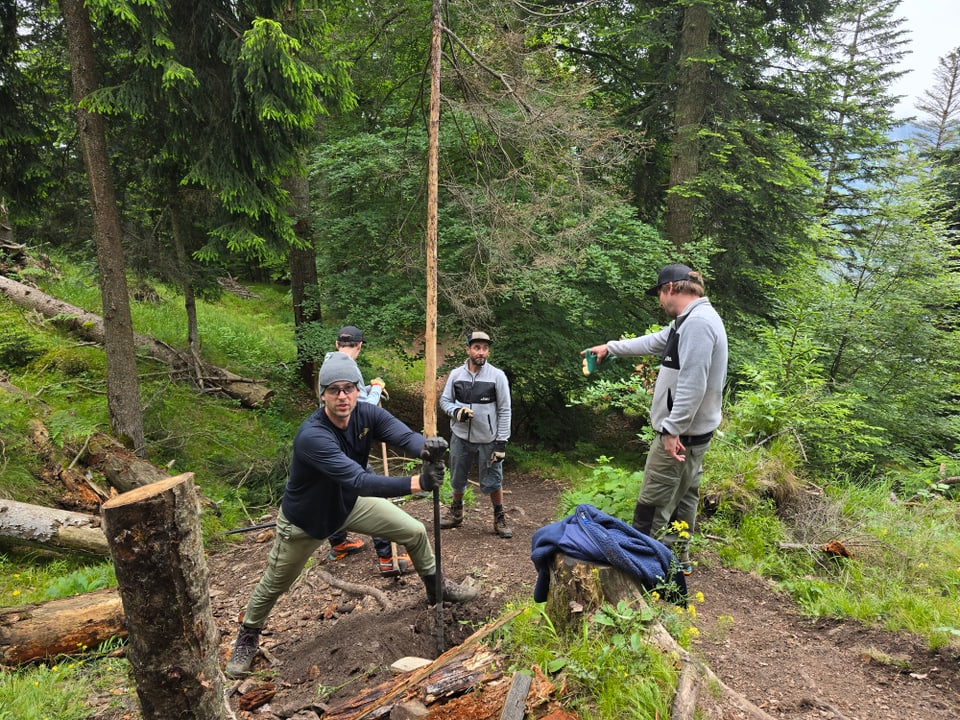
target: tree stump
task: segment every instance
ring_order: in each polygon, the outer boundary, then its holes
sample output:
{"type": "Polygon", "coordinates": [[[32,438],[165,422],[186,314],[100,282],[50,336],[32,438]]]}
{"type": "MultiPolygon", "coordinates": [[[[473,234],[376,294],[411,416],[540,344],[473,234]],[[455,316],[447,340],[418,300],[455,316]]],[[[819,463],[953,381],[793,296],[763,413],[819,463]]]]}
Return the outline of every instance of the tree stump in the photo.
{"type": "Polygon", "coordinates": [[[205,560],[199,518],[199,503],[191,472],[152,483],[115,497],[103,505],[103,523],[115,567],[128,633],[127,656],[132,664],[143,720],[224,720],[230,716],[224,697],[224,680],[219,666],[218,631],[212,617],[209,596],[209,576],[205,560]]]}
{"type": "Polygon", "coordinates": [[[556,627],[568,627],[572,623],[579,624],[583,616],[599,609],[604,602],[616,605],[619,600],[634,600],[642,597],[642,588],[638,581],[618,568],[572,558],[557,552],[552,569],[549,593],[546,603],[547,614],[556,627]]]}

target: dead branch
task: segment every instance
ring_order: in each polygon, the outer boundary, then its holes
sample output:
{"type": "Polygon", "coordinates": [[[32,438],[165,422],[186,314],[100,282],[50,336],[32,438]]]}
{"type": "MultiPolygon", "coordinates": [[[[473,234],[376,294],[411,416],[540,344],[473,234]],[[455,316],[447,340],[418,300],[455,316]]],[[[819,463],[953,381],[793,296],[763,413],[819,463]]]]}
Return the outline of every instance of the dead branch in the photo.
{"type": "Polygon", "coordinates": [[[372,597],[385,609],[389,609],[389,602],[385,593],[376,588],[361,584],[353,583],[339,579],[326,571],[318,567],[314,567],[310,572],[316,572],[319,577],[325,582],[332,586],[354,595],[361,597],[368,596],[372,597]]]}
{"type": "Polygon", "coordinates": [[[778,547],[783,550],[792,550],[819,551],[832,556],[852,558],[853,554],[846,548],[844,544],[837,540],[832,540],[824,544],[819,545],[800,543],[788,543],[784,542],[778,543],[778,547]]]}

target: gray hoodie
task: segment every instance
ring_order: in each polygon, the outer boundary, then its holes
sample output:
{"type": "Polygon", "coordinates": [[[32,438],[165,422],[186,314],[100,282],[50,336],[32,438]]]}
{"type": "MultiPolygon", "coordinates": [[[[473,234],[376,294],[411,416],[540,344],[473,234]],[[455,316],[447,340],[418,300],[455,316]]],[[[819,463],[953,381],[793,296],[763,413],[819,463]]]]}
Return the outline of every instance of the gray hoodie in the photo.
{"type": "Polygon", "coordinates": [[[720,425],[722,393],[726,377],[728,357],[727,339],[723,322],[707,298],[699,298],[689,304],[682,314],[662,330],[635,339],[608,341],[607,346],[609,352],[617,356],[659,355],[662,359],[656,382],[651,412],[651,425],[655,430],[672,435],[696,436],[713,432],[720,425]]]}

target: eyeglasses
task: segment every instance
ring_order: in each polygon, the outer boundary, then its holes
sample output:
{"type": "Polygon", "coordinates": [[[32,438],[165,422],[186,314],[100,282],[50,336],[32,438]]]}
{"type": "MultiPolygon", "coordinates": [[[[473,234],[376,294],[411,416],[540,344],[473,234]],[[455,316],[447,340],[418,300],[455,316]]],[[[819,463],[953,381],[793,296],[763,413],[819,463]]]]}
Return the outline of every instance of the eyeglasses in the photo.
{"type": "Polygon", "coordinates": [[[358,391],[358,388],[356,384],[350,383],[350,384],[335,386],[327,386],[324,391],[324,394],[333,397],[337,397],[341,395],[349,396],[358,391]]]}

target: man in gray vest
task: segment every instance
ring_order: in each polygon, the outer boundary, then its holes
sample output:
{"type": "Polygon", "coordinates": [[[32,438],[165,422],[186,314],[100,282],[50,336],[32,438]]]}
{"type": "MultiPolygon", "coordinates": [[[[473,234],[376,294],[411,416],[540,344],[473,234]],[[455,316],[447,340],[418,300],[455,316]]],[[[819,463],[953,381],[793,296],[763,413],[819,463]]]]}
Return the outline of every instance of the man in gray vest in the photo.
{"type": "Polygon", "coordinates": [[[693,572],[687,545],[695,527],[703,459],[721,419],[721,403],[728,362],[728,347],[724,324],[705,294],[702,274],[683,264],[672,264],[661,269],[656,284],[646,294],[658,296],[660,305],[673,321],[662,330],[633,339],[612,341],[592,347],[581,354],[594,353],[599,363],[609,354],[616,356],[660,355],[662,359],[656,382],[649,420],[657,435],[649,449],[632,525],[637,529],[660,540],[675,551],[685,575],[693,572]]]}
{"type": "Polygon", "coordinates": [[[459,527],[463,522],[463,501],[469,473],[475,462],[478,468],[480,491],[490,498],[494,510],[493,532],[503,538],[511,538],[512,534],[503,505],[503,462],[511,430],[512,410],[509,384],[505,373],[487,361],[492,341],[487,332],[473,331],[466,336],[467,361],[450,373],[440,400],[440,409],[451,418],[450,472],[453,497],[450,508],[440,524],[441,528],[459,527]]]}

